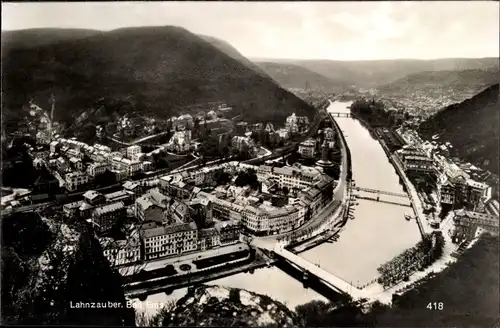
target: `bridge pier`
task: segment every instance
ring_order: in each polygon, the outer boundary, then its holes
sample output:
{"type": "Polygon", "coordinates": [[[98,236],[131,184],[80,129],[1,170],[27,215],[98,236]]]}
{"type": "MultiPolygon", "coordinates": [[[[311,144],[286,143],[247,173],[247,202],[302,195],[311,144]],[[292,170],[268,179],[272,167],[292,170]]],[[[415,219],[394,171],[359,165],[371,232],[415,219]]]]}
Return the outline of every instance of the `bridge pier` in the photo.
{"type": "Polygon", "coordinates": [[[309,273],[306,269],[304,272],[303,270],[303,276],[302,278],[303,282],[307,282],[309,278],[309,273]]]}

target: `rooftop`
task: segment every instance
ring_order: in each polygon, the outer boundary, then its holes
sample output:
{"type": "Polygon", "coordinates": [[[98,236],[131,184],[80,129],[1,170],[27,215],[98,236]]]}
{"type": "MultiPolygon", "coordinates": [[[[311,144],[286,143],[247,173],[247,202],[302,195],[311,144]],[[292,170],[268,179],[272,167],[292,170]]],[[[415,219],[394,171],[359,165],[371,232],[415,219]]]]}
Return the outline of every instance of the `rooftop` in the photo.
{"type": "Polygon", "coordinates": [[[99,216],[102,215],[119,210],[123,208],[124,208],[124,206],[123,202],[117,202],[107,205],[106,205],[96,208],[94,213],[99,216]]]}

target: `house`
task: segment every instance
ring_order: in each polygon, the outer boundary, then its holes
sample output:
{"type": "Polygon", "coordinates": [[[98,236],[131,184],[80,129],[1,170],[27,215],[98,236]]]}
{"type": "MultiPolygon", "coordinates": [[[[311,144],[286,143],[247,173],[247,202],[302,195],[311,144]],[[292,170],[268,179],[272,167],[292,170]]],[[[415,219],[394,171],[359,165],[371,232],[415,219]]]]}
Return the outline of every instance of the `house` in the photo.
{"type": "Polygon", "coordinates": [[[137,183],[132,181],[127,181],[122,185],[125,191],[127,191],[133,194],[132,199],[132,201],[136,202],[134,201],[136,200],[138,195],[141,193],[143,188],[137,183]]]}
{"type": "Polygon", "coordinates": [[[149,229],[142,229],[140,232],[144,253],[145,260],[171,256],[178,256],[186,252],[191,252],[198,249],[198,231],[195,224],[193,222],[189,223],[183,223],[166,226],[157,227],[149,229]]]}
{"type": "Polygon", "coordinates": [[[111,167],[108,163],[104,162],[98,162],[90,164],[87,168],[87,172],[90,176],[95,177],[99,175],[104,174],[106,171],[111,169],[111,167]]]}
{"type": "Polygon", "coordinates": [[[133,194],[128,192],[124,190],[120,190],[112,193],[106,194],[104,195],[106,200],[106,203],[112,203],[116,202],[121,201],[126,205],[131,205],[132,201],[133,194]]]}
{"type": "Polygon", "coordinates": [[[83,201],[76,201],[78,202],[74,202],[67,204],[63,205],[63,214],[67,217],[74,217],[79,215],[80,214],[79,209],[83,203],[83,201]]]}
{"type": "Polygon", "coordinates": [[[96,230],[100,232],[104,232],[112,228],[113,225],[117,220],[120,216],[124,216],[126,213],[126,209],[124,206],[123,202],[119,202],[97,207],[93,210],[92,217],[91,221],[96,230]]]}
{"type": "Polygon", "coordinates": [[[69,160],[71,167],[76,170],[82,170],[83,168],[83,164],[81,159],[75,157],[71,157],[69,160]]]}
{"type": "Polygon", "coordinates": [[[211,249],[220,246],[220,235],[218,230],[214,227],[212,228],[211,228],[199,230],[198,235],[198,248],[202,251],[211,249]]]}
{"type": "Polygon", "coordinates": [[[311,138],[308,139],[299,144],[298,152],[302,157],[307,158],[313,158],[315,157],[316,149],[316,140],[311,138]]]}
{"type": "Polygon", "coordinates": [[[168,213],[173,222],[189,222],[190,220],[190,210],[187,204],[178,200],[174,200],[173,204],[169,207],[168,213]]]}
{"type": "Polygon", "coordinates": [[[126,240],[118,240],[116,241],[110,238],[101,238],[100,241],[103,252],[104,255],[109,262],[111,266],[118,266],[127,264],[138,263],[141,259],[141,253],[140,242],[139,238],[133,238],[133,237],[126,240]]]}
{"type": "Polygon", "coordinates": [[[65,185],[67,190],[70,191],[74,191],[78,189],[80,187],[88,183],[89,181],[89,176],[86,174],[80,171],[75,171],[77,172],[71,172],[66,174],[65,177],[65,185]]]}
{"type": "Polygon", "coordinates": [[[90,218],[92,214],[92,211],[94,208],[95,207],[85,202],[84,201],[78,209],[79,215],[80,218],[85,219],[90,218]]]}
{"type": "Polygon", "coordinates": [[[236,221],[230,221],[220,222],[216,222],[215,228],[218,232],[220,240],[220,244],[223,246],[236,243],[239,241],[240,235],[242,231],[242,227],[240,223],[236,221]]]}
{"type": "Polygon", "coordinates": [[[473,238],[477,229],[479,228],[492,234],[497,235],[499,234],[499,218],[493,215],[464,210],[463,209],[455,212],[455,216],[454,219],[456,228],[454,232],[455,237],[462,239],[468,239],[473,238]]]}
{"type": "Polygon", "coordinates": [[[134,145],[132,146],[128,146],[130,147],[126,148],[126,157],[130,159],[133,159],[137,154],[141,153],[141,147],[138,145],[134,145]]]}
{"type": "Polygon", "coordinates": [[[95,206],[105,204],[106,202],[106,200],[104,196],[99,192],[93,190],[89,190],[83,194],[84,201],[91,205],[95,206]]]}
{"type": "Polygon", "coordinates": [[[135,204],[135,215],[140,221],[144,221],[146,222],[151,221],[161,223],[164,221],[165,217],[164,213],[164,209],[157,204],[151,199],[150,195],[146,194],[136,199],[135,204]]]}

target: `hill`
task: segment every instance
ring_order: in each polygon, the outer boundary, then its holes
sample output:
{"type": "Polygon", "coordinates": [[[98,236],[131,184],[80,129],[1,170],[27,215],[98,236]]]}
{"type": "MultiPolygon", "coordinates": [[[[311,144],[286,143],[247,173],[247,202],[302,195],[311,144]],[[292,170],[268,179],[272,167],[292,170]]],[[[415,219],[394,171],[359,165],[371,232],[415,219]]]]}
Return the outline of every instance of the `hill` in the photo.
{"type": "Polygon", "coordinates": [[[56,43],[62,41],[79,39],[100,34],[102,32],[97,30],[83,29],[69,29],[47,28],[34,28],[36,29],[31,29],[11,31],[2,31],[1,35],[2,37],[1,43],[4,52],[7,48],[36,47],[56,43]]]}
{"type": "Polygon", "coordinates": [[[258,65],[263,68],[265,72],[269,75],[282,86],[289,89],[305,89],[307,83],[311,89],[316,90],[333,92],[337,92],[344,89],[345,86],[337,84],[336,82],[324,76],[301,66],[283,63],[263,62],[259,62],[258,65]]]}
{"type": "Polygon", "coordinates": [[[242,114],[244,119],[251,122],[268,120],[282,124],[286,116],[292,113],[313,117],[314,109],[287,91],[278,86],[272,79],[264,77],[197,36],[182,28],[172,26],[158,27],[124,28],[81,39],[63,41],[52,44],[28,48],[12,48],[2,54],[4,69],[2,77],[4,118],[15,119],[21,116],[19,112],[31,98],[42,107],[48,107],[49,94],[53,91],[58,102],[54,115],[56,119],[71,126],[75,118],[85,112],[91,125],[96,118],[93,114],[96,108],[104,108],[106,113],[115,112],[164,118],[189,112],[188,106],[213,101],[223,101],[234,107],[236,114],[242,114]]]}
{"type": "Polygon", "coordinates": [[[426,139],[430,139],[434,135],[439,134],[439,141],[449,141],[461,157],[477,165],[494,173],[498,174],[499,154],[498,141],[499,143],[499,135],[498,122],[500,118],[499,89],[499,83],[488,88],[471,98],[459,103],[447,107],[421,124],[418,130],[426,139]]]}
{"type": "Polygon", "coordinates": [[[437,98],[437,95],[432,94],[439,93],[444,96],[449,93],[452,100],[461,101],[476,94],[480,91],[489,86],[499,82],[498,70],[491,70],[469,69],[458,71],[428,71],[412,74],[388,84],[378,88],[379,92],[384,95],[396,95],[400,96],[404,94],[408,95],[414,93],[426,94],[433,98],[437,98]],[[453,96],[463,97],[464,96],[469,96],[464,99],[457,98],[453,99],[453,96]]]}
{"type": "Polygon", "coordinates": [[[451,104],[461,102],[473,96],[488,87],[496,83],[500,82],[500,77],[497,70],[491,69],[487,70],[473,69],[453,71],[428,71],[412,74],[381,87],[377,90],[379,95],[401,103],[409,112],[426,118],[434,114],[442,108],[451,104]]]}
{"type": "Polygon", "coordinates": [[[253,70],[264,77],[268,78],[270,77],[261,67],[242,55],[237,49],[227,42],[223,40],[211,36],[201,35],[197,35],[205,41],[211,44],[226,54],[235,59],[239,61],[249,68],[253,70]]]}
{"type": "MultiPolygon", "coordinates": [[[[395,81],[408,75],[424,71],[442,71],[476,69],[485,70],[495,69],[498,71],[499,65],[498,58],[481,58],[477,59],[459,58],[446,58],[448,59],[425,60],[406,59],[384,60],[348,61],[328,60],[288,60],[282,59],[270,60],[264,60],[267,62],[288,63],[298,65],[325,76],[339,83],[343,83],[349,85],[355,85],[361,88],[371,88],[381,86],[395,81]]],[[[260,59],[255,59],[255,62],[264,61],[260,59]]]]}

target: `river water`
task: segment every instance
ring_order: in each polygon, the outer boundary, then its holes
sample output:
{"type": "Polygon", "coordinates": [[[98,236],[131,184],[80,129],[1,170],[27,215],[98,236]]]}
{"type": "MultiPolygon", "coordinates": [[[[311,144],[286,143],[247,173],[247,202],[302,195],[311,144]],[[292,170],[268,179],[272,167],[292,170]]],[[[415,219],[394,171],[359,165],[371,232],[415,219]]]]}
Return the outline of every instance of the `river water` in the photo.
{"type": "MultiPolygon", "coordinates": [[[[407,221],[403,218],[405,213],[413,213],[411,208],[371,200],[359,199],[353,209],[354,219],[349,220],[341,233],[337,242],[325,243],[299,255],[311,262],[355,285],[363,285],[376,278],[378,266],[415,244],[421,238],[415,220],[407,221]]],[[[353,178],[359,187],[398,193],[403,193],[403,189],[399,182],[399,178],[379,143],[370,135],[368,130],[357,120],[352,118],[336,118],[337,122],[344,134],[351,153],[353,178]]],[[[213,281],[207,284],[245,289],[269,296],[288,305],[293,310],[295,306],[314,300],[327,300],[311,289],[305,289],[302,284],[275,267],[257,270],[253,274],[243,273],[213,281]]],[[[151,295],[147,298],[148,302],[164,302],[181,298],[188,289],[180,289],[167,296],[163,293],[151,295]]],[[[349,112],[350,102],[335,102],[328,107],[329,112],[349,112]]],[[[405,204],[410,204],[407,199],[391,196],[380,195],[380,199],[405,204]]],[[[366,197],[377,197],[374,193],[357,192],[358,195],[366,197]]],[[[149,314],[153,314],[156,309],[145,309],[149,314]]]]}

